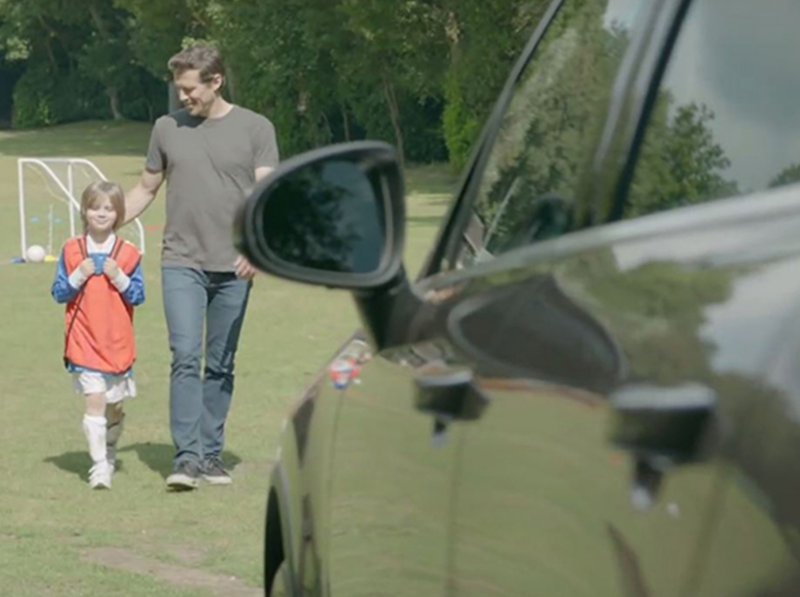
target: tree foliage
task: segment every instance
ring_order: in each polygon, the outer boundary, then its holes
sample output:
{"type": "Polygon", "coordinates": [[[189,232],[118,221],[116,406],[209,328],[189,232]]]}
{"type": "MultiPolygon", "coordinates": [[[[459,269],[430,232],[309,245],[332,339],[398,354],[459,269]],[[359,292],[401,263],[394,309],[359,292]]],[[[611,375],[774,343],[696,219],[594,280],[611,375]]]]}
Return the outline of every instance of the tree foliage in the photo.
{"type": "Polygon", "coordinates": [[[769,186],[771,188],[792,184],[800,182],[800,164],[792,164],[779,173],[770,181],[769,186]]]}
{"type": "Polygon", "coordinates": [[[450,0],[442,3],[444,11],[441,20],[449,45],[449,63],[444,82],[445,108],[443,122],[447,146],[453,163],[459,167],[464,164],[486,118],[493,107],[497,94],[505,82],[511,67],[550,3],[537,0],[494,0],[472,1],[450,0]]]}
{"type": "Polygon", "coordinates": [[[672,115],[674,100],[669,93],[663,92],[651,116],[628,202],[627,217],[634,217],[683,205],[687,205],[735,195],[739,192],[737,183],[726,180],[721,174],[731,165],[723,149],[714,139],[710,124],[714,118],[714,114],[707,106],[694,103],[675,107],[672,115]]]}
{"type": "Polygon", "coordinates": [[[155,112],[161,94],[156,94],[152,81],[143,79],[144,71],[133,59],[128,42],[129,26],[126,13],[115,7],[111,0],[93,0],[77,4],[63,0],[32,0],[23,2],[0,1],[0,53],[4,54],[5,61],[24,71],[13,90],[15,126],[35,126],[88,118],[148,118],[155,112]]]}
{"type": "Polygon", "coordinates": [[[475,210],[486,231],[482,243],[483,249],[492,254],[499,254],[539,239],[568,231],[584,215],[575,212],[582,191],[579,187],[592,160],[592,151],[605,121],[613,82],[629,40],[627,30],[617,26],[608,27],[604,22],[605,4],[602,0],[576,0],[557,16],[539,45],[537,61],[527,64],[514,88],[487,162],[475,203],[475,210]]]}
{"type": "Polygon", "coordinates": [[[3,80],[13,80],[13,126],[37,126],[90,118],[153,119],[167,110],[167,59],[187,44],[199,40],[215,42],[223,49],[229,69],[228,94],[235,102],[267,115],[276,125],[284,156],[324,144],[368,137],[387,140],[398,147],[401,157],[420,162],[449,159],[456,165],[463,164],[510,68],[548,4],[548,0],[226,0],[92,0],[76,3],[69,0],[0,0],[0,74],[3,80]]]}

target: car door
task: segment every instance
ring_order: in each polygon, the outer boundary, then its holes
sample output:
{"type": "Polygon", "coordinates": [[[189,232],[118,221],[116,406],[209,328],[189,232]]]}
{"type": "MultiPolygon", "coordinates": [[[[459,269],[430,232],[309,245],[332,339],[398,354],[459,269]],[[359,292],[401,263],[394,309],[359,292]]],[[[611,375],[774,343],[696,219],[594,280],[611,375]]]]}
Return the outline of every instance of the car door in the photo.
{"type": "Polygon", "coordinates": [[[623,90],[651,72],[643,59],[667,32],[676,11],[647,2],[564,2],[520,79],[481,171],[465,239],[451,251],[453,272],[428,280],[431,293],[453,293],[440,310],[442,335],[455,366],[469,367],[488,403],[478,422],[463,424],[458,444],[457,490],[452,515],[451,595],[678,596],[702,545],[707,509],[720,481],[717,461],[672,472],[666,485],[647,495],[648,479],[636,478],[631,460],[608,442],[609,397],[636,383],[664,387],[664,393],[681,393],[694,372],[682,371],[680,357],[703,357],[695,328],[688,324],[671,333],[685,318],[699,322],[704,308],[720,299],[715,278],[704,293],[702,275],[683,271],[668,249],[633,268],[620,262],[638,254],[642,244],[635,231],[609,236],[601,227],[605,193],[613,193],[613,172],[620,176],[623,167],[610,156],[598,173],[598,155],[623,142],[617,104],[631,101],[623,90]],[[663,305],[659,292],[674,286],[676,303],[663,305]],[[675,353],[653,349],[670,340],[679,343],[675,353]],[[699,296],[680,288],[700,286],[699,296]]]}
{"type": "MultiPolygon", "coordinates": [[[[352,289],[378,355],[368,355],[365,342],[347,364],[333,364],[330,381],[340,402],[323,503],[314,513],[322,581],[311,585],[329,594],[521,595],[788,595],[796,586],[795,441],[797,329],[796,306],[800,297],[800,198],[797,192],[797,125],[792,100],[744,111],[730,77],[714,78],[718,56],[736,56],[723,32],[734,19],[750,20],[746,0],[557,0],[511,76],[422,277],[412,286],[399,268],[400,176],[390,148],[376,143],[317,151],[286,164],[249,204],[242,229],[248,254],[268,271],[299,281],[352,289]],[[383,215],[357,235],[350,215],[369,207],[383,215]],[[338,209],[337,226],[316,226],[338,209]],[[367,265],[349,262],[366,245],[367,265]],[[305,210],[315,225],[294,225],[305,210]],[[319,253],[330,244],[342,255],[319,253]],[[359,182],[341,183],[342,171],[359,182]]],[[[752,89],[795,99],[792,79],[754,52],[723,70],[775,75],[752,89]]],[[[795,23],[789,4],[786,13],[773,12],[780,22],[795,23]]]]}
{"type": "MultiPolygon", "coordinates": [[[[419,337],[436,348],[450,371],[471,371],[470,391],[482,405],[476,420],[452,425],[452,412],[432,414],[455,433],[457,457],[448,589],[455,595],[573,595],[644,596],[757,594],[793,571],[791,547],[771,521],[767,485],[752,482],[765,472],[741,453],[754,419],[753,402],[775,390],[764,386],[761,367],[783,340],[800,296],[800,273],[796,241],[800,200],[795,189],[766,190],[791,182],[799,130],[792,98],[795,78],[775,68],[774,59],[790,60],[791,51],[735,61],[728,27],[742,34],[754,13],[743,0],[648,3],[565,1],[518,80],[484,154],[478,159],[470,191],[452,216],[450,233],[420,290],[437,312],[419,316],[419,337]],[[730,82],[737,75],[763,82],[750,93],[777,94],[772,106],[741,106],[742,86],[730,82]],[[615,433],[622,446],[632,437],[645,443],[651,458],[632,457],[608,441],[615,433]],[[665,420],[682,423],[672,429],[695,432],[679,450],[659,429],[665,420]],[[773,300],[765,311],[751,288],[760,286],[773,300]],[[614,404],[629,415],[613,419],[614,404]]],[[[787,3],[782,19],[797,23],[787,3]]]]}
{"type": "Polygon", "coordinates": [[[702,373],[743,414],[726,471],[731,481],[709,510],[712,529],[704,539],[707,547],[684,585],[687,594],[702,596],[784,596],[800,594],[800,510],[797,506],[800,446],[798,377],[800,353],[797,311],[800,304],[800,262],[796,245],[800,196],[798,158],[800,154],[800,113],[796,100],[800,91],[794,58],[799,50],[800,5],[786,0],[758,6],[744,0],[725,1],[697,0],[691,4],[659,91],[662,107],[648,125],[642,155],[623,214],[634,217],[666,207],[653,200],[653,174],[664,125],[681,131],[683,147],[694,145],[691,164],[716,164],[709,176],[701,177],[702,169],[684,170],[684,195],[698,201],[740,195],[741,201],[708,204],[706,217],[717,225],[705,233],[705,243],[672,243],[683,264],[705,261],[705,276],[719,276],[727,271],[726,298],[706,308],[702,334],[707,346],[709,370],[702,373]],[[668,95],[679,109],[662,106],[668,95]]]}
{"type": "MultiPolygon", "coordinates": [[[[449,424],[440,417],[432,419],[427,408],[414,409],[412,398],[424,392],[426,382],[436,387],[454,371],[450,347],[438,331],[438,318],[450,308],[445,296],[434,291],[425,298],[405,341],[375,355],[361,369],[358,381],[343,390],[332,449],[331,482],[328,539],[324,550],[331,595],[435,596],[450,593],[452,576],[455,466],[462,426],[449,424]]],[[[603,71],[592,107],[578,114],[591,134],[598,133],[606,107],[610,104],[611,88],[624,51],[624,39],[610,49],[608,61],[594,64],[603,71]]],[[[585,58],[588,47],[580,41],[581,31],[568,28],[549,48],[556,61],[551,72],[540,72],[539,79],[527,80],[528,91],[562,69],[565,75],[577,75],[558,63],[577,46],[585,58]]],[[[577,19],[604,21],[603,3],[593,1],[567,3],[564,14],[577,13],[577,19]]],[[[639,10],[647,1],[614,2],[621,17],[631,3],[646,23],[649,10],[639,10]]],[[[579,91],[580,81],[566,81],[560,76],[555,84],[566,92],[579,91]]],[[[550,24],[560,2],[555,4],[541,27],[550,24]]],[[[581,158],[588,157],[589,146],[580,146],[581,158]]],[[[424,284],[415,290],[416,294],[426,293],[424,284]]],[[[584,62],[577,66],[588,68],[594,65],[584,62]]],[[[540,32],[534,35],[534,42],[542,38],[540,32]]],[[[564,26],[557,18],[554,27],[564,26]]]]}
{"type": "Polygon", "coordinates": [[[454,444],[433,442],[431,419],[412,408],[410,398],[413,393],[413,373],[424,360],[409,351],[399,349],[364,359],[356,381],[343,391],[336,427],[332,458],[327,557],[330,595],[392,596],[443,595],[446,585],[448,534],[447,513],[451,499],[454,444]]]}

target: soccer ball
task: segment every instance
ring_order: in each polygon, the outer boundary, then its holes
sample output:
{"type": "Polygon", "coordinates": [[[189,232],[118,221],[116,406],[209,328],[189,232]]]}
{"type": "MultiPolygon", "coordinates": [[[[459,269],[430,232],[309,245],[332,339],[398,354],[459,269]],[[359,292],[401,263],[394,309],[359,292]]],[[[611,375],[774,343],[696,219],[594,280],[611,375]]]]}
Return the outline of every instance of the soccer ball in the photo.
{"type": "Polygon", "coordinates": [[[33,245],[27,248],[26,255],[26,259],[28,262],[39,263],[44,262],[46,255],[46,251],[42,246],[38,245],[33,245]]]}

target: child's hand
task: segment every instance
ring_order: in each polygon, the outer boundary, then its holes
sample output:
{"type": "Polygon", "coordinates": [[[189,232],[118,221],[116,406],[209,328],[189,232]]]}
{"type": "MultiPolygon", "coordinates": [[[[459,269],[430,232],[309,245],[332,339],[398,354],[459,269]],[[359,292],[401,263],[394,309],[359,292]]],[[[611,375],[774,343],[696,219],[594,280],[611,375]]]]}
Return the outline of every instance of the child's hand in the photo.
{"type": "Polygon", "coordinates": [[[112,258],[108,257],[104,263],[103,268],[105,275],[109,277],[109,279],[114,279],[122,272],[117,264],[112,258]]]}
{"type": "Polygon", "coordinates": [[[90,258],[86,258],[79,264],[78,268],[85,277],[90,278],[94,273],[95,269],[93,260],[90,258]]]}

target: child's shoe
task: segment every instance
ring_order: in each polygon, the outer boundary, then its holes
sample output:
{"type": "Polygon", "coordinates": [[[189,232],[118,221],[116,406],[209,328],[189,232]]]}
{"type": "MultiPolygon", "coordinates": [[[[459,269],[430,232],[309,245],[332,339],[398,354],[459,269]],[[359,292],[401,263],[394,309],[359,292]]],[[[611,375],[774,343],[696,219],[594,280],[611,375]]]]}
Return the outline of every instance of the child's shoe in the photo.
{"type": "Polygon", "coordinates": [[[111,489],[111,479],[113,472],[112,467],[105,461],[94,464],[89,471],[89,484],[91,489],[111,489]]]}

